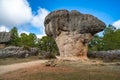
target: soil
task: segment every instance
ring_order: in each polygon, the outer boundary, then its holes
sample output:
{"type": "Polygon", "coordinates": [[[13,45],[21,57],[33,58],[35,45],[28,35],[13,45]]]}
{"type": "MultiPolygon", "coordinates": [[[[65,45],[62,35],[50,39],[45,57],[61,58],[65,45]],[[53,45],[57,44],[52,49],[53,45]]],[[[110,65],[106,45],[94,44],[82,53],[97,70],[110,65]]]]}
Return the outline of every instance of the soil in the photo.
{"type": "Polygon", "coordinates": [[[99,60],[92,60],[84,62],[80,61],[69,61],[55,60],[55,63],[58,65],[53,67],[51,66],[45,66],[45,65],[48,60],[38,60],[36,61],[28,62],[13,64],[12,65],[0,66],[0,80],[119,80],[120,78],[119,73],[120,75],[120,62],[117,62],[105,63],[99,60]]]}
{"type": "Polygon", "coordinates": [[[14,71],[24,68],[28,68],[32,66],[33,66],[44,63],[48,60],[35,60],[37,61],[25,62],[21,63],[17,63],[9,65],[0,65],[0,75],[13,71],[14,71]]]}

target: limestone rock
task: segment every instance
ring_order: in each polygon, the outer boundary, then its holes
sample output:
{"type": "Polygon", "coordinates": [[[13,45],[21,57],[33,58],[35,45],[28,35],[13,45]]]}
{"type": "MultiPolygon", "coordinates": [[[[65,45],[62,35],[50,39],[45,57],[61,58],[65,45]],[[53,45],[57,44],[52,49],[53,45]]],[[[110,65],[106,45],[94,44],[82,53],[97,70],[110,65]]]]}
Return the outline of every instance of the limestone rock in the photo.
{"type": "Polygon", "coordinates": [[[74,10],[70,12],[66,10],[56,10],[58,11],[54,11],[49,14],[48,15],[45,19],[44,23],[45,27],[45,31],[47,35],[53,37],[55,40],[58,46],[60,52],[60,56],[63,58],[66,58],[71,59],[72,57],[74,58],[83,59],[87,59],[87,49],[89,41],[91,40],[94,34],[101,31],[105,28],[105,24],[101,21],[95,17],[91,15],[87,14],[83,14],[75,10],[74,10]]]}
{"type": "Polygon", "coordinates": [[[34,56],[38,55],[38,49],[36,48],[31,48],[28,50],[26,50],[22,47],[8,46],[10,47],[3,48],[5,49],[0,49],[0,58],[4,58],[13,57],[24,58],[28,56],[34,56]]]}
{"type": "Polygon", "coordinates": [[[116,60],[120,60],[120,50],[112,50],[108,51],[96,51],[88,52],[88,57],[96,58],[100,58],[104,60],[105,61],[111,61],[116,60]]]}
{"type": "Polygon", "coordinates": [[[45,66],[50,67],[56,67],[57,66],[56,61],[55,59],[52,59],[48,61],[45,63],[45,66]]]}
{"type": "Polygon", "coordinates": [[[11,41],[11,33],[9,32],[0,32],[0,49],[5,48],[10,41],[11,41]]]}
{"type": "Polygon", "coordinates": [[[49,59],[56,58],[51,52],[47,52],[43,51],[43,53],[42,51],[40,55],[42,55],[38,58],[43,59],[49,59]]]}
{"type": "Polygon", "coordinates": [[[11,33],[9,32],[0,32],[0,43],[8,43],[10,41],[11,37],[11,33]]]}

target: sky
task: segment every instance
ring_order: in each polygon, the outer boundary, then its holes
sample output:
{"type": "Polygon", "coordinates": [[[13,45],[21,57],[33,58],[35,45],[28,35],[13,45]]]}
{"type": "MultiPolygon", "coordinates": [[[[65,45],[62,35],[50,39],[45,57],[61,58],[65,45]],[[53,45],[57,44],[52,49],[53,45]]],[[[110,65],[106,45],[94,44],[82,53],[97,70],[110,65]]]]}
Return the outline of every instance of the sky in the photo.
{"type": "Polygon", "coordinates": [[[14,26],[18,28],[18,30],[19,34],[24,33],[28,34],[31,33],[35,33],[39,39],[40,38],[43,36],[45,36],[44,25],[44,20],[47,15],[51,12],[55,10],[62,9],[66,9],[70,11],[73,10],[77,10],[82,13],[87,14],[91,14],[95,16],[99,19],[103,21],[107,25],[111,24],[117,28],[117,29],[120,28],[120,9],[119,4],[120,6],[120,0],[0,0],[0,32],[5,31],[7,32],[11,30],[10,29],[14,27],[14,26]]]}

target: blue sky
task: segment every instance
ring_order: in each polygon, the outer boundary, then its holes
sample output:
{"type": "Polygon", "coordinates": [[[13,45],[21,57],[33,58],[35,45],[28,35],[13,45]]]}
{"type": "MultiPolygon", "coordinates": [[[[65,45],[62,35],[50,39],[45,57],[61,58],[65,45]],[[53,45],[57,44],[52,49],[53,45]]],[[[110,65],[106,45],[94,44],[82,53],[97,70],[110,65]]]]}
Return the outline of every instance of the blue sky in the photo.
{"type": "Polygon", "coordinates": [[[92,14],[101,19],[107,24],[110,24],[119,19],[120,19],[120,0],[63,0],[65,1],[59,0],[34,0],[36,1],[32,0],[28,0],[34,12],[35,11],[39,8],[39,7],[44,8],[50,11],[53,11],[59,9],[75,10],[77,10],[83,13],[87,13],[92,14]]]}
{"type": "Polygon", "coordinates": [[[52,11],[60,9],[66,9],[70,11],[71,10],[77,10],[82,13],[89,14],[91,14],[97,17],[108,25],[109,24],[113,24],[116,28],[120,28],[120,10],[119,6],[120,4],[120,0],[0,0],[0,31],[9,31],[13,26],[17,26],[18,30],[19,28],[19,33],[23,33],[22,32],[26,33],[30,33],[30,32],[34,33],[39,37],[45,35],[44,28],[44,24],[43,24],[45,16],[52,11]]]}

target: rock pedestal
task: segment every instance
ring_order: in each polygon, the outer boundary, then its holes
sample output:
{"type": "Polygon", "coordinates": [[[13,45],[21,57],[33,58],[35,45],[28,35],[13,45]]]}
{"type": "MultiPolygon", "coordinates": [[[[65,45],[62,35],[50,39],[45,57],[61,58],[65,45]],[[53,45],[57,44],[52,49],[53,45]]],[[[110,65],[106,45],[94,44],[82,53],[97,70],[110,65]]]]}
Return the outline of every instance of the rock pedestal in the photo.
{"type": "Polygon", "coordinates": [[[105,24],[101,21],[95,17],[91,15],[87,14],[83,14],[79,12],[74,10],[70,12],[66,10],[56,10],[58,11],[54,11],[49,14],[48,15],[45,19],[45,23],[44,21],[45,27],[45,31],[47,35],[53,37],[55,40],[58,46],[60,53],[60,57],[63,59],[77,59],[86,60],[87,58],[87,54],[88,44],[90,40],[91,40],[95,33],[102,31],[105,27],[105,24]]]}
{"type": "Polygon", "coordinates": [[[55,39],[55,40],[58,46],[60,53],[61,58],[64,59],[72,59],[72,60],[77,59],[81,59],[84,60],[82,59],[86,60],[87,58],[88,44],[88,42],[91,38],[92,40],[92,35],[90,34],[78,34],[74,32],[70,33],[63,32],[56,38],[55,39]]]}

